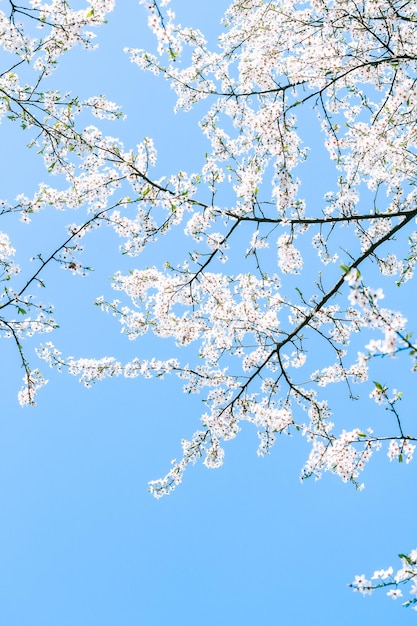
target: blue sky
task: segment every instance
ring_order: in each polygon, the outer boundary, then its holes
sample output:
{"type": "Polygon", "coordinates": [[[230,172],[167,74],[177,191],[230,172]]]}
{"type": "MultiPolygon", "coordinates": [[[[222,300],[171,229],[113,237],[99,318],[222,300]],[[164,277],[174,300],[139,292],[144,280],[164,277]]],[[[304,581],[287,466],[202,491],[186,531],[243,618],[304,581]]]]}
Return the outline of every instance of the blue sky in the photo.
{"type": "MultiPolygon", "coordinates": [[[[170,459],[180,454],[180,439],[196,431],[201,410],[198,398],[185,398],[175,380],[108,380],[87,391],[74,379],[48,371],[49,385],[40,393],[37,407],[22,410],[15,399],[22,375],[12,344],[2,341],[2,405],[0,429],[0,626],[105,626],[226,625],[359,626],[415,623],[416,614],[381,594],[363,598],[346,588],[355,575],[396,564],[396,554],[416,547],[415,465],[390,464],[383,451],[372,460],[365,474],[366,489],[360,493],[333,476],[300,484],[299,473],[309,451],[304,440],[280,437],[270,457],[258,459],[256,432],[247,425],[237,439],[227,445],[224,468],[210,471],[200,464],[187,471],[183,484],[172,496],[156,502],[147,492],[147,482],[166,473],[170,459]]],[[[123,105],[128,121],[112,124],[110,132],[136,144],[145,134],[154,138],[159,151],[158,172],[196,169],[206,149],[196,126],[200,111],[172,115],[174,96],[166,82],[141,74],[121,51],[123,46],[151,47],[144,10],[134,2],[121,2],[99,33],[100,51],[87,55],[79,51],[70,54],[50,82],[85,96],[102,93],[123,105]]],[[[108,278],[115,270],[149,262],[156,250],[143,259],[121,260],[112,234],[99,231],[88,238],[85,260],[97,270],[85,279],[51,268],[47,273],[44,299],[54,301],[60,328],[52,339],[64,352],[80,356],[114,354],[126,361],[139,351],[160,349],[152,339],[129,344],[119,333],[117,322],[91,305],[96,297],[108,289],[108,278]]],[[[47,176],[39,159],[26,151],[24,134],[6,125],[0,128],[3,146],[1,195],[12,197],[22,191],[28,192],[47,176]]],[[[30,226],[19,225],[6,217],[0,228],[12,234],[22,268],[35,253],[50,250],[61,237],[64,225],[77,219],[76,215],[56,214],[52,210],[39,215],[30,226]]],[[[213,37],[226,2],[200,3],[183,0],[173,3],[182,22],[200,26],[213,37]]],[[[356,408],[341,395],[336,407],[348,422],[356,408]]],[[[413,402],[405,400],[403,413],[413,416],[413,402]]],[[[370,401],[363,406],[370,413],[379,411],[370,401]]],[[[412,377],[403,391],[412,393],[412,377]]],[[[387,419],[387,414],[379,410],[380,420],[387,419]]],[[[338,389],[329,391],[337,399],[338,389]]]]}

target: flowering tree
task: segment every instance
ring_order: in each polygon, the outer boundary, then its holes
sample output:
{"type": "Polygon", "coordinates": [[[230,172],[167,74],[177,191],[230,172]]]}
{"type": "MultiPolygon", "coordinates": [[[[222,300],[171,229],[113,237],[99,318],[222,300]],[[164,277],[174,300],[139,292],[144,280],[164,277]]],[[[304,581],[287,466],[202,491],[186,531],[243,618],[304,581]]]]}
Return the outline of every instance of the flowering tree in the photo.
{"type": "MultiPolygon", "coordinates": [[[[56,67],[61,55],[76,45],[92,48],[93,28],[104,22],[114,0],[90,0],[87,8],[74,9],[65,0],[31,0],[26,7],[8,1],[0,13],[3,54],[0,93],[0,113],[30,132],[30,146],[39,152],[50,175],[58,175],[59,185],[42,183],[30,198],[20,193],[14,201],[2,200],[1,214],[17,214],[25,223],[46,206],[86,211],[79,223],[68,226],[68,235],[49,256],[35,258],[36,268],[22,283],[9,235],[0,232],[3,291],[1,297],[1,331],[16,344],[25,373],[20,404],[32,404],[45,379],[24,350],[24,338],[56,328],[51,308],[40,303],[31,289],[43,283],[44,268],[55,263],[74,273],[85,274],[80,240],[93,228],[108,225],[123,239],[122,254],[134,257],[174,233],[181,245],[173,257],[158,267],[137,267],[126,274],[115,270],[112,285],[119,298],[98,297],[95,304],[119,318],[123,332],[133,341],[148,332],[168,341],[173,351],[169,359],[138,357],[127,363],[99,355],[94,359],[66,357],[49,341],[38,348],[37,355],[51,366],[77,376],[87,386],[109,376],[177,376],[186,393],[200,394],[205,404],[200,426],[190,440],[182,440],[182,456],[163,478],[149,483],[153,496],[167,495],[181,482],[185,468],[201,458],[208,468],[222,465],[225,442],[238,435],[242,421],[253,423],[259,433],[259,456],[269,453],[280,433],[306,437],[311,449],[302,472],[302,479],[329,471],[361,490],[360,473],[375,451],[385,449],[390,460],[411,462],[416,441],[398,407],[403,393],[383,382],[370,382],[375,362],[382,359],[390,380],[392,363],[416,370],[417,348],[399,304],[405,300],[417,257],[416,198],[417,10],[414,3],[393,0],[277,2],[262,0],[235,0],[225,14],[217,48],[211,49],[200,31],[179,25],[166,0],[143,2],[157,43],[156,53],[130,48],[125,51],[133,64],[167,80],[177,95],[177,108],[187,110],[205,99],[207,105],[199,126],[209,146],[201,172],[172,171],[161,179],[152,174],[157,152],[150,137],[131,148],[100,130],[100,120],[121,117],[120,107],[100,95],[83,101],[72,94],[44,89],[45,80],[56,67]],[[324,388],[336,383],[352,402],[359,402],[358,386],[391,416],[390,430],[383,432],[357,409],[358,425],[345,422],[324,388]],[[90,112],[99,120],[85,127],[83,116],[90,112]]],[[[399,598],[401,583],[411,583],[413,598],[405,603],[417,608],[417,554],[413,549],[394,576],[392,568],[375,572],[371,581],[359,575],[351,586],[364,594],[389,585],[388,595],[399,598]]]]}

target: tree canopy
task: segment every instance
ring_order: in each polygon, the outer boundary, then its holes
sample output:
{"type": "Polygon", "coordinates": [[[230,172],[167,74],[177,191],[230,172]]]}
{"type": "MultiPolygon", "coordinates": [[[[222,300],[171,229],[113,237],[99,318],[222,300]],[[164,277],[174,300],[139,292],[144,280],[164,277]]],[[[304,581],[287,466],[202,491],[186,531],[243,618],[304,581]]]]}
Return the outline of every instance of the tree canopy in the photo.
{"type": "MultiPolygon", "coordinates": [[[[52,235],[53,251],[20,270],[9,231],[0,231],[1,295],[1,333],[15,345],[25,373],[19,403],[33,405],[48,365],[78,377],[87,387],[109,376],[176,378],[186,394],[199,394],[203,404],[192,438],[182,440],[182,453],[164,477],[150,482],[150,492],[158,498],[170,493],[181,483],[185,469],[200,460],[210,469],[223,464],[225,442],[237,437],[244,421],[253,425],[259,436],[258,455],[268,455],[280,435],[304,437],[311,449],[300,474],[303,480],[330,472],[362,490],[362,470],[380,449],[392,461],[410,463],[417,437],[412,420],[401,412],[402,391],[397,382],[417,369],[417,348],[412,331],[414,267],[417,259],[416,201],[417,11],[415,2],[383,0],[289,1],[235,0],[225,13],[216,46],[210,45],[201,31],[178,23],[168,0],[142,2],[156,42],[156,50],[124,49],[134,71],[148,71],[166,81],[176,94],[176,110],[197,110],[207,147],[201,166],[190,172],[178,168],[173,149],[171,170],[159,175],[156,148],[151,137],[133,137],[129,145],[108,133],[109,123],[123,118],[123,92],[117,104],[100,94],[84,99],[71,92],[48,88],[48,81],[63,56],[76,46],[93,49],[96,28],[111,18],[114,0],[90,0],[86,9],[64,0],[32,0],[23,6],[10,1],[1,3],[0,117],[26,131],[29,148],[43,160],[47,176],[30,195],[18,189],[14,198],[1,200],[1,213],[31,224],[46,207],[77,211],[77,222],[69,225],[66,237],[57,243],[52,235]],[[54,297],[44,276],[52,265],[82,276],[90,272],[82,257],[91,231],[107,226],[121,238],[120,253],[131,260],[130,271],[114,269],[111,286],[118,297],[96,295],[96,306],[116,317],[129,340],[138,340],[138,356],[126,363],[103,353],[93,358],[67,356],[53,341],[43,341],[32,355],[25,347],[25,338],[56,329],[52,305],[43,304],[34,287],[45,286],[48,300],[54,297]],[[139,339],[147,333],[156,337],[154,356],[142,358],[139,339]],[[377,411],[370,415],[368,397],[390,414],[382,428],[377,411]],[[140,254],[148,249],[156,264],[143,264],[140,254]],[[169,258],[163,258],[166,241],[177,243],[169,258]],[[351,405],[348,416],[341,408],[341,399],[351,405]]],[[[376,571],[371,580],[359,575],[351,586],[363,594],[385,586],[393,598],[400,597],[403,583],[411,583],[405,604],[417,608],[417,551],[400,555],[401,568],[376,571]]]]}

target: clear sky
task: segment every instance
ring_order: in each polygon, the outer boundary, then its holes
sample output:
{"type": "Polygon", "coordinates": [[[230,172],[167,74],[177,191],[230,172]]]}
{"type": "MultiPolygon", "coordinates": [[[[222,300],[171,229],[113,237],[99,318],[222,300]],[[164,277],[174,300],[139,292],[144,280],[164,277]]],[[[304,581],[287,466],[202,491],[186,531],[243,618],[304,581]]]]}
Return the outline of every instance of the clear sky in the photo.
{"type": "MultiPolygon", "coordinates": [[[[415,623],[416,614],[381,594],[363,598],[346,587],[355,575],[397,564],[396,554],[417,547],[416,465],[391,464],[383,451],[372,460],[364,476],[366,488],[360,493],[329,474],[318,482],[299,483],[299,473],[309,451],[304,440],[280,437],[270,457],[257,458],[257,434],[248,424],[238,438],[227,445],[225,465],[217,471],[198,465],[186,472],[183,485],[170,497],[155,501],[147,492],[147,481],[165,475],[171,459],[180,455],[180,439],[191,435],[199,427],[200,401],[183,395],[175,380],[108,380],[87,391],[73,378],[47,371],[51,383],[40,393],[37,407],[20,409],[16,397],[22,374],[13,346],[3,340],[0,364],[2,372],[2,406],[0,424],[0,626],[201,626],[218,625],[365,626],[415,623]]],[[[133,1],[121,0],[99,35],[100,50],[95,53],[73,52],[66,58],[51,83],[85,96],[102,93],[122,105],[129,119],[112,125],[108,132],[136,145],[145,134],[154,138],[160,155],[157,172],[197,169],[206,149],[196,126],[200,111],[172,115],[174,96],[166,82],[140,73],[122,52],[123,46],[151,47],[144,10],[133,1]]],[[[97,270],[85,279],[51,268],[47,273],[44,300],[54,301],[60,328],[52,339],[67,354],[78,356],[115,355],[123,360],[159,348],[151,338],[131,344],[120,335],[117,321],[92,306],[95,297],[109,291],[108,278],[116,270],[148,263],[153,257],[123,260],[117,253],[117,241],[108,233],[99,231],[86,241],[86,262],[97,270]]],[[[3,198],[31,191],[46,176],[40,159],[26,152],[24,134],[6,125],[0,127],[3,198]]],[[[11,233],[23,269],[36,253],[51,251],[63,232],[63,226],[77,219],[76,215],[57,214],[52,211],[41,213],[29,227],[5,217],[0,229],[11,233]]],[[[216,0],[210,3],[172,0],[181,22],[199,26],[214,39],[226,1],[216,0]]],[[[346,416],[357,408],[341,398],[337,409],[346,416]]],[[[415,417],[412,402],[403,406],[415,417]]],[[[379,410],[369,401],[365,410],[379,410]]]]}

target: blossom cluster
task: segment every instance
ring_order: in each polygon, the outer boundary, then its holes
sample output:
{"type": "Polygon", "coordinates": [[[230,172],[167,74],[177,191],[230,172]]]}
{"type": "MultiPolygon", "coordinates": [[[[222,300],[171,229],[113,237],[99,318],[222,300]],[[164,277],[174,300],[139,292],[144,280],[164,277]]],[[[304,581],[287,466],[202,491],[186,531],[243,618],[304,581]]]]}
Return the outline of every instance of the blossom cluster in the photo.
{"type": "Polygon", "coordinates": [[[403,606],[410,607],[417,612],[417,550],[415,549],[408,554],[400,554],[401,566],[395,574],[392,565],[386,569],[376,570],[369,581],[364,574],[355,576],[354,582],[350,584],[354,591],[361,593],[363,595],[370,595],[374,590],[381,589],[388,589],[386,595],[394,600],[405,597],[401,588],[404,586],[409,586],[409,595],[412,597],[403,602],[403,606]]]}

